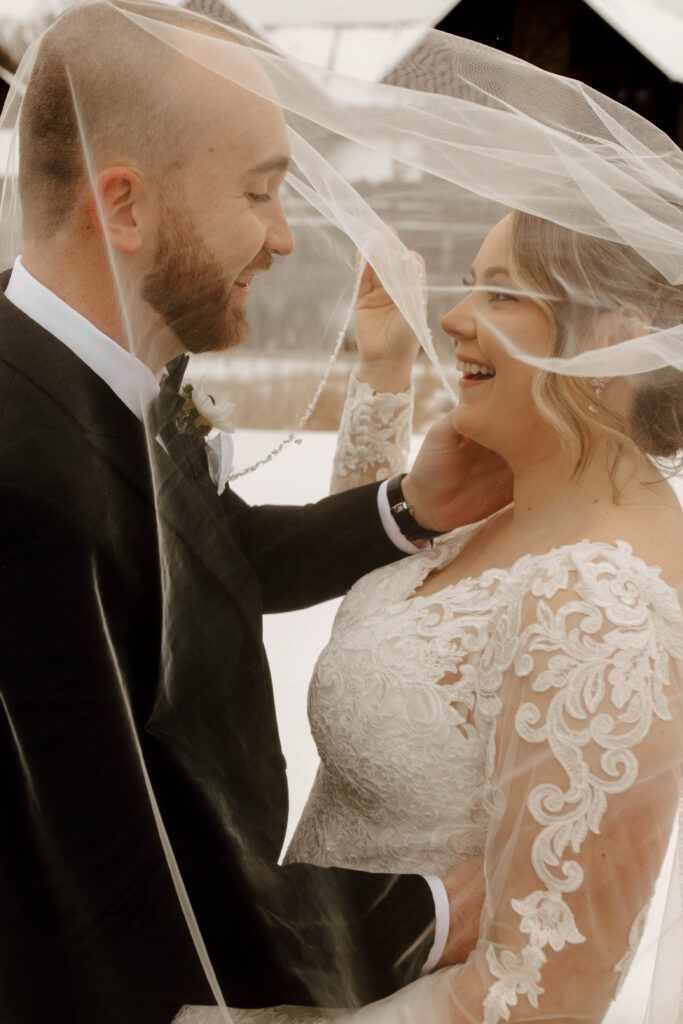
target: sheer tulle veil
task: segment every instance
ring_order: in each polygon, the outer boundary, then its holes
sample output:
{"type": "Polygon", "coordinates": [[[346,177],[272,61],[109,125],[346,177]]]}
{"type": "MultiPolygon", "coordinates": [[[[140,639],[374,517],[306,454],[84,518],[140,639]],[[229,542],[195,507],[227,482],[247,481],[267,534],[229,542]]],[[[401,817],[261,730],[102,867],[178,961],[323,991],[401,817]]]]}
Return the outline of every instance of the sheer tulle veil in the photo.
{"type": "MultiPolygon", "coordinates": [[[[57,196],[45,183],[77,163],[76,180],[89,179],[96,199],[107,160],[134,159],[146,165],[170,212],[166,242],[178,287],[163,309],[167,324],[197,356],[192,373],[213,375],[227,387],[237,427],[246,410],[240,405],[240,361],[248,350],[251,359],[314,362],[325,379],[330,361],[345,348],[358,276],[355,253],[372,266],[419,339],[447,401],[455,401],[453,359],[438,336],[438,317],[473,288],[469,268],[483,238],[502,217],[513,211],[512,278],[502,291],[534,298],[557,323],[552,351],[538,352],[524,338],[498,335],[499,342],[516,359],[536,369],[539,395],[559,379],[580,411],[572,433],[576,444],[594,429],[610,431],[620,452],[645,451],[666,474],[677,476],[683,441],[683,154],[668,137],[639,116],[593,90],[471,41],[430,31],[382,83],[354,79],[307,64],[259,39],[199,16],[154,3],[94,2],[95,22],[110,41],[110,58],[104,67],[100,44],[85,45],[80,30],[59,32],[60,18],[23,59],[4,110],[1,126],[14,132],[4,176],[0,225],[8,256],[20,253],[27,200],[33,224],[45,221],[55,233],[69,208],[68,186],[57,196]],[[276,131],[280,120],[292,155],[281,198],[294,237],[295,251],[251,283],[248,340],[220,351],[210,340],[221,295],[211,268],[223,215],[219,191],[202,197],[202,214],[193,219],[175,173],[212,133],[231,133],[239,155],[242,119],[276,131]],[[30,106],[32,76],[48,65],[56,81],[66,80],[73,105],[72,124],[46,120],[28,157],[23,152],[22,132],[46,114],[30,106]],[[630,395],[627,409],[612,410],[604,382],[616,382],[630,395]],[[207,353],[185,322],[200,315],[207,353]],[[424,252],[425,276],[410,250],[424,252]]],[[[623,985],[633,978],[650,989],[647,1008],[634,1024],[683,1023],[683,906],[679,813],[681,738],[679,692],[683,677],[683,636],[669,636],[678,664],[644,644],[641,658],[653,667],[651,682],[638,691],[624,682],[620,718],[602,723],[583,814],[561,816],[551,788],[545,793],[549,848],[541,855],[554,902],[544,908],[555,922],[567,912],[563,899],[580,872],[572,852],[598,824],[599,810],[638,764],[637,739],[627,748],[613,737],[636,731],[655,708],[667,721],[659,762],[646,761],[635,788],[642,804],[657,805],[636,896],[626,901],[631,945],[623,954],[623,985]],[[656,912],[645,912],[657,884],[656,912]]],[[[217,767],[190,689],[165,689],[162,681],[152,725],[205,798],[220,829],[236,829],[233,811],[216,798],[217,767]]],[[[539,940],[527,906],[529,943],[522,951],[506,949],[505,924],[496,923],[497,895],[514,860],[491,836],[486,923],[473,963],[477,980],[514,988],[512,977],[534,978],[558,952],[539,940]]],[[[358,1012],[361,1022],[470,1021],[456,970],[423,979],[389,1001],[358,1012]]],[[[132,352],[144,355],[149,346],[149,301],[163,305],[166,295],[131,275],[115,239],[107,239],[109,264],[132,352]]],[[[155,799],[155,788],[139,747],[131,752],[146,787],[192,940],[225,1022],[232,1019],[155,799]]],[[[194,594],[173,578],[174,545],[160,529],[165,629],[174,630],[188,616],[194,594]]],[[[283,420],[283,443],[309,418],[322,390],[314,380],[283,420]]],[[[591,1016],[571,994],[563,1020],[598,1024],[607,1009],[591,1016]]],[[[547,1021],[543,999],[530,983],[524,1021],[547,1021]]],[[[154,482],[160,524],[172,498],[158,474],[154,482]]],[[[675,616],[676,590],[665,587],[656,597],[675,616]]],[[[490,1003],[475,1020],[491,1024],[502,1019],[490,1003]]],[[[577,924],[566,918],[565,943],[578,945],[577,924]]],[[[507,1019],[520,1020],[517,997],[509,996],[507,1019]]],[[[505,802],[507,793],[490,791],[488,800],[505,802]]],[[[233,325],[235,340],[244,332],[239,315],[233,325]]],[[[153,446],[157,425],[148,423],[148,444],[153,446]]],[[[618,673],[618,623],[613,638],[618,673]]],[[[616,861],[603,870],[619,875],[616,861]]]]}

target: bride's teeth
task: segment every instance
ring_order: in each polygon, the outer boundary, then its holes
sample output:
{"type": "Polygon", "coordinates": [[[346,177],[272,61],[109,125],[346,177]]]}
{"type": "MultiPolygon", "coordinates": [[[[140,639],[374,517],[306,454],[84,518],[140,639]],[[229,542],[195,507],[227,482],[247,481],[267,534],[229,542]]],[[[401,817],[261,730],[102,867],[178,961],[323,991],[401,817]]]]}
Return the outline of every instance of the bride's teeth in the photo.
{"type": "Polygon", "coordinates": [[[464,374],[485,375],[494,376],[495,372],[492,367],[477,363],[473,363],[457,360],[457,369],[464,374]]]}

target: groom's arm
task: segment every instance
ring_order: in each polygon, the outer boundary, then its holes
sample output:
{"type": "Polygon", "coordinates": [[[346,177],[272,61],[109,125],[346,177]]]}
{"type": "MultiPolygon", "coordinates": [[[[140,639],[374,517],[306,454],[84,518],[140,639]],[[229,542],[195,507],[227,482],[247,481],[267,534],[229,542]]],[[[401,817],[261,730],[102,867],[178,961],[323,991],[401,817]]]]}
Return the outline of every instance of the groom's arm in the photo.
{"type": "MultiPolygon", "coordinates": [[[[389,537],[378,510],[377,493],[380,485],[370,484],[303,507],[265,506],[251,508],[230,490],[223,496],[223,507],[235,538],[260,578],[266,611],[283,611],[305,606],[344,593],[358,577],[399,557],[401,553],[389,537]]],[[[413,467],[401,484],[405,500],[414,511],[413,519],[420,527],[444,532],[484,518],[512,500],[512,476],[502,458],[456,433],[451,415],[438,420],[429,432],[413,467]]],[[[391,535],[397,537],[389,522],[391,535]]]]}
{"type": "Polygon", "coordinates": [[[384,997],[420,975],[433,938],[434,910],[429,888],[420,876],[378,874],[301,864],[281,866],[238,852],[234,860],[223,852],[195,848],[192,836],[176,837],[174,844],[184,876],[194,879],[190,895],[203,938],[226,999],[234,1005],[253,1007],[283,1003],[330,1006],[355,1006],[384,997]]]}
{"type": "Polygon", "coordinates": [[[378,509],[378,484],[370,484],[344,493],[327,497],[316,503],[302,506],[261,505],[250,506],[231,490],[224,495],[223,504],[233,536],[254,569],[261,585],[265,612],[289,611],[342,595],[363,575],[405,555],[388,535],[378,509]]]}

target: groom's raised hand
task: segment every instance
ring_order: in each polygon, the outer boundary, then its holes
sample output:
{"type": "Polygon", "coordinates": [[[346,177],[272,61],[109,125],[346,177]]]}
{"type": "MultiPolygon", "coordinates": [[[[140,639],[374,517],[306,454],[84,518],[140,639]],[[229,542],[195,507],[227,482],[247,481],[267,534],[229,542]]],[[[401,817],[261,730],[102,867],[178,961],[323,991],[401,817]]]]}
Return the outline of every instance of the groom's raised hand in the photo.
{"type": "Polygon", "coordinates": [[[512,501],[512,473],[506,462],[497,454],[479,445],[456,431],[452,411],[438,420],[429,431],[411,470],[402,482],[402,489],[406,502],[412,507],[414,518],[425,528],[443,532],[485,518],[512,501]]]}

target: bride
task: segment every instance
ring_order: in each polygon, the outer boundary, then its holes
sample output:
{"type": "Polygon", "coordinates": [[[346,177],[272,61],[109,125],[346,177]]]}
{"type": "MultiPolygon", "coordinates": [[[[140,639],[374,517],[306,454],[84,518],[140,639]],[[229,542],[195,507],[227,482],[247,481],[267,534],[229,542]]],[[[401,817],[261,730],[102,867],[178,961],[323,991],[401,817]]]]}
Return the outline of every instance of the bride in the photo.
{"type": "MultiPolygon", "coordinates": [[[[683,294],[624,245],[587,237],[515,211],[492,228],[472,265],[464,296],[441,321],[462,375],[453,420],[459,432],[504,455],[514,473],[514,503],[492,517],[438,538],[415,556],[375,571],[354,585],[342,604],[311,683],[308,712],[322,763],[286,859],[372,870],[444,873],[452,863],[484,854],[486,891],[477,947],[465,964],[423,979],[393,998],[359,1012],[360,1021],[575,1021],[602,1022],[633,961],[678,810],[681,788],[681,739],[683,510],[650,456],[674,456],[683,446],[683,375],[676,370],[666,388],[635,387],[630,378],[579,378],[535,370],[519,355],[566,355],[568,345],[596,349],[642,334],[645,323],[664,328],[681,321],[683,294]]],[[[334,491],[404,470],[411,425],[410,375],[417,343],[372,270],[365,269],[357,306],[360,364],[351,381],[334,463],[334,491]]],[[[284,1008],[245,1015],[262,1021],[318,1021],[318,1011],[284,1008]]]]}
{"type": "MultiPolygon", "coordinates": [[[[666,392],[633,388],[624,378],[584,380],[538,372],[511,354],[501,338],[536,354],[559,353],[573,333],[582,332],[585,346],[598,347],[642,332],[643,321],[662,327],[681,321],[683,296],[626,247],[582,236],[517,211],[505,217],[484,240],[467,282],[473,289],[442,319],[462,375],[454,420],[459,431],[503,455],[514,472],[514,503],[487,520],[444,536],[421,554],[375,572],[355,585],[340,608],[330,642],[317,662],[308,708],[322,764],[287,858],[381,870],[442,872],[451,861],[484,853],[487,891],[478,947],[467,963],[431,983],[425,1020],[602,1021],[630,967],[678,809],[680,790],[683,618],[678,592],[683,574],[683,512],[670,486],[647,456],[672,456],[683,447],[683,373],[666,392]],[[548,270],[560,248],[576,255],[560,282],[548,270]],[[588,283],[593,295],[593,312],[574,299],[588,283]]],[[[352,380],[335,462],[335,489],[403,469],[399,438],[408,436],[409,399],[388,394],[399,363],[408,379],[411,349],[384,342],[362,353],[360,369],[352,380]],[[375,436],[366,459],[359,458],[359,434],[371,422],[375,436]]],[[[368,270],[358,316],[371,316],[381,302],[381,289],[368,270]]]]}

